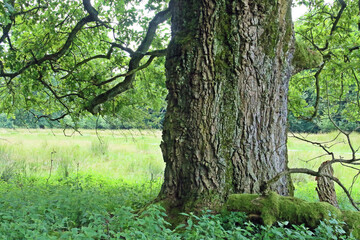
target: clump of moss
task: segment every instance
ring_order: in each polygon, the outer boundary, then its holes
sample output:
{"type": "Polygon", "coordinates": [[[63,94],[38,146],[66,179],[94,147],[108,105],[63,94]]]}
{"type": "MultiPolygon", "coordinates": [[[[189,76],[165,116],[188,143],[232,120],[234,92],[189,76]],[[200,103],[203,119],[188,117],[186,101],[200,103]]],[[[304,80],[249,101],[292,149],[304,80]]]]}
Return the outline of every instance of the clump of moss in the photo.
{"type": "Polygon", "coordinates": [[[345,221],[347,230],[353,234],[356,238],[360,238],[360,213],[350,211],[342,212],[337,208],[325,202],[308,202],[304,200],[292,197],[284,197],[272,192],[265,196],[253,194],[236,194],[230,195],[226,204],[226,209],[229,211],[239,211],[244,212],[250,215],[259,215],[265,225],[272,225],[279,221],[287,221],[292,224],[299,225],[304,223],[311,228],[316,228],[322,220],[332,218],[334,218],[345,221]]]}
{"type": "Polygon", "coordinates": [[[261,213],[260,208],[256,205],[258,205],[257,201],[255,201],[259,199],[259,195],[253,194],[233,194],[229,196],[229,197],[226,204],[227,210],[232,211],[242,211],[240,212],[259,214],[261,213]]]}
{"type": "Polygon", "coordinates": [[[360,239],[360,214],[359,212],[349,211],[344,211],[343,214],[343,218],[344,220],[347,224],[345,228],[348,232],[352,232],[355,237],[359,239],[360,239]]]}
{"type": "Polygon", "coordinates": [[[302,70],[314,68],[318,67],[323,61],[322,55],[319,53],[308,48],[305,43],[298,41],[296,41],[295,46],[295,51],[292,63],[297,73],[298,72],[302,70]]]}

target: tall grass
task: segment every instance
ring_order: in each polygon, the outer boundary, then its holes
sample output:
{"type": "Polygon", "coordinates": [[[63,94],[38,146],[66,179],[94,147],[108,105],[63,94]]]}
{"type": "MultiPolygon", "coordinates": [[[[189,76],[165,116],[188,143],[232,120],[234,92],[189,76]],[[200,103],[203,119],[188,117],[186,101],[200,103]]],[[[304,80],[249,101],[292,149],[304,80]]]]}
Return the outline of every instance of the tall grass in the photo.
{"type": "MultiPolygon", "coordinates": [[[[140,183],[162,179],[164,166],[160,149],[161,132],[157,130],[146,131],[130,130],[103,131],[81,130],[81,134],[77,132],[67,132],[71,137],[64,135],[63,130],[28,130],[20,129],[16,130],[6,129],[0,129],[0,179],[9,180],[17,174],[34,178],[38,177],[49,178],[57,177],[64,178],[71,176],[83,175],[104,176],[111,179],[120,179],[127,182],[140,183]]],[[[323,150],[317,146],[299,140],[289,135],[288,142],[289,167],[304,167],[316,170],[323,161],[330,160],[329,156],[318,157],[324,154],[323,150]]],[[[318,198],[315,189],[316,185],[315,178],[307,175],[299,174],[292,176],[296,189],[296,196],[314,201],[318,198]]],[[[334,164],[335,176],[341,180],[346,186],[351,186],[352,178],[360,171],[345,167],[339,164],[334,164]]],[[[340,137],[334,143],[328,143],[328,146],[333,145],[330,149],[339,157],[346,158],[351,157],[351,151],[344,137],[340,137]]],[[[336,133],[328,133],[326,134],[310,134],[301,136],[313,141],[327,142],[335,138],[336,133]]],[[[360,134],[352,134],[351,138],[355,149],[360,146],[360,134]]],[[[341,189],[337,189],[343,208],[350,208],[345,196],[341,193],[341,189]]],[[[360,190],[359,181],[355,181],[352,191],[359,196],[360,190]]]]}
{"type": "Polygon", "coordinates": [[[159,146],[160,142],[160,131],[138,131],[128,130],[95,132],[90,130],[82,130],[81,134],[75,133],[70,137],[65,136],[61,130],[15,130],[2,129],[0,132],[0,161],[7,164],[0,164],[0,173],[15,171],[24,175],[44,177],[48,175],[51,167],[53,172],[65,177],[76,174],[83,173],[106,176],[115,179],[121,179],[129,181],[144,181],[162,177],[164,166],[159,146]]]}

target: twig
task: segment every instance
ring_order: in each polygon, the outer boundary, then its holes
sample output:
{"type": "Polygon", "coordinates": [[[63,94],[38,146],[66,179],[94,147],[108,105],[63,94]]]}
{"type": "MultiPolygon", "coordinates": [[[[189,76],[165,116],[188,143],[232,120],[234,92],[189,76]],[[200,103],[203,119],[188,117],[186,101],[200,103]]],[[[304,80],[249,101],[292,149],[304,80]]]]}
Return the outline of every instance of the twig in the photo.
{"type": "Polygon", "coordinates": [[[51,177],[53,165],[53,154],[57,153],[56,152],[54,149],[51,153],[51,164],[49,172],[49,175],[46,182],[46,185],[48,185],[48,182],[51,177]]]}

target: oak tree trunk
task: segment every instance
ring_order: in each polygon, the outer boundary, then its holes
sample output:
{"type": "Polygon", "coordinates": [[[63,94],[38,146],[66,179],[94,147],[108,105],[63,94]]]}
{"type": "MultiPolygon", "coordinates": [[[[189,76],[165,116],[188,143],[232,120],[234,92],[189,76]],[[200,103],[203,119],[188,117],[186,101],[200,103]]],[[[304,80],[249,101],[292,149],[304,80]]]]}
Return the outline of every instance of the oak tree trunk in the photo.
{"type": "MultiPolygon", "coordinates": [[[[166,165],[164,182],[159,197],[169,199],[173,204],[188,208],[199,206],[213,207],[223,203],[229,193],[259,193],[262,183],[287,168],[287,149],[286,145],[287,105],[288,83],[291,72],[290,62],[293,50],[293,32],[291,18],[291,0],[173,0],[170,5],[172,10],[172,37],[166,61],[168,97],[168,105],[164,123],[163,136],[161,147],[166,165]]],[[[272,189],[283,195],[290,194],[290,178],[286,175],[272,189]]]]}

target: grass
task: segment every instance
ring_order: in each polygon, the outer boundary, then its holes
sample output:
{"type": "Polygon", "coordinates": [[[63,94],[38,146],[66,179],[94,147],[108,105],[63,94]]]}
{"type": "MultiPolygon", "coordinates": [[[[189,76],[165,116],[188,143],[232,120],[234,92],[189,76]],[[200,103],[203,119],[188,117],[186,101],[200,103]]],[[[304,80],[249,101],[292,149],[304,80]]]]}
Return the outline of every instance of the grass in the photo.
{"type": "MultiPolygon", "coordinates": [[[[66,176],[84,174],[98,176],[105,176],[110,179],[120,179],[125,182],[138,183],[149,181],[162,180],[164,164],[159,146],[161,139],[161,131],[155,130],[125,130],[107,131],[81,130],[81,133],[69,131],[65,133],[61,130],[49,130],[45,129],[35,130],[20,129],[16,130],[6,129],[0,129],[0,172],[2,178],[6,179],[19,172],[27,177],[49,177],[51,168],[52,176],[66,176]]],[[[323,161],[330,160],[329,156],[318,157],[324,154],[323,150],[317,146],[299,140],[289,135],[288,144],[289,167],[304,167],[316,170],[323,161]]],[[[315,178],[302,174],[294,174],[293,179],[297,188],[296,195],[309,200],[316,200],[317,196],[314,190],[316,186],[315,178]]],[[[335,142],[327,143],[328,146],[333,145],[330,149],[340,158],[351,158],[351,151],[344,137],[339,137],[335,142]]],[[[359,171],[335,163],[335,177],[339,178],[346,186],[350,186],[353,177],[359,171]]],[[[336,137],[336,132],[325,134],[310,134],[301,136],[309,140],[320,142],[328,142],[336,137]]],[[[360,134],[352,134],[351,139],[356,150],[360,144],[360,134]]],[[[359,180],[354,185],[353,189],[356,193],[360,191],[359,180]]],[[[344,197],[339,193],[339,199],[344,197]]],[[[336,190],[341,193],[341,189],[336,190]]]]}
{"type": "Polygon", "coordinates": [[[53,173],[59,175],[68,176],[72,174],[84,173],[98,175],[96,174],[104,175],[113,179],[120,179],[128,181],[143,181],[160,178],[162,177],[164,167],[159,146],[161,133],[158,131],[137,131],[131,130],[109,131],[99,131],[97,136],[96,131],[84,130],[80,133],[74,133],[71,137],[65,136],[61,130],[12,130],[2,129],[0,132],[0,163],[3,167],[2,171],[8,172],[15,168],[20,169],[22,173],[27,176],[42,177],[48,176],[51,167],[53,173]]]}
{"type": "MultiPolygon", "coordinates": [[[[235,215],[213,215],[206,212],[201,216],[189,215],[188,225],[178,226],[180,232],[168,229],[168,225],[164,218],[164,210],[156,206],[149,208],[142,214],[138,214],[132,210],[142,208],[155,198],[161,186],[164,166],[159,146],[161,139],[161,131],[136,131],[132,130],[102,131],[82,130],[81,135],[75,132],[71,137],[65,136],[61,130],[16,130],[0,129],[0,239],[223,239],[277,239],[284,235],[288,239],[329,239],[318,237],[325,232],[340,229],[337,235],[341,235],[341,225],[328,228],[329,222],[313,232],[303,226],[293,226],[289,229],[280,226],[268,227],[256,226],[245,221],[243,217],[235,215]],[[230,226],[229,222],[241,221],[230,226]]],[[[315,169],[327,158],[323,157],[308,161],[322,154],[319,148],[290,137],[288,142],[290,167],[308,167],[315,169]]],[[[317,196],[315,191],[316,183],[313,177],[298,175],[294,177],[297,197],[312,201],[317,201],[317,196]]],[[[335,166],[335,175],[348,185],[357,171],[339,166],[335,166]]],[[[343,157],[348,157],[349,150],[346,145],[338,143],[332,148],[343,157]]],[[[340,206],[345,209],[352,209],[342,191],[337,189],[340,206]]],[[[327,141],[335,136],[331,134],[308,135],[312,140],[327,141]]],[[[355,195],[359,196],[360,187],[357,181],[353,189],[355,195]]],[[[360,135],[353,135],[354,143],[360,143],[360,135]]]]}

